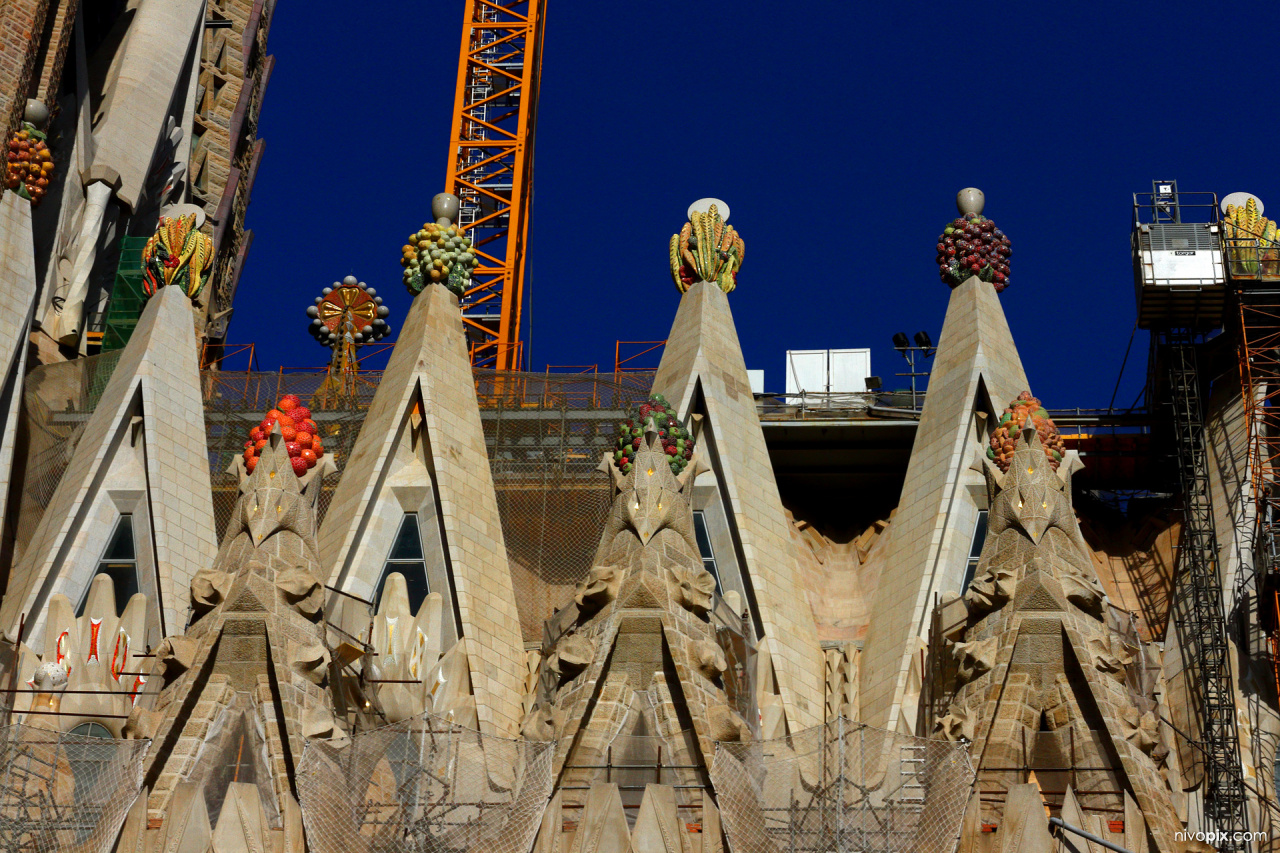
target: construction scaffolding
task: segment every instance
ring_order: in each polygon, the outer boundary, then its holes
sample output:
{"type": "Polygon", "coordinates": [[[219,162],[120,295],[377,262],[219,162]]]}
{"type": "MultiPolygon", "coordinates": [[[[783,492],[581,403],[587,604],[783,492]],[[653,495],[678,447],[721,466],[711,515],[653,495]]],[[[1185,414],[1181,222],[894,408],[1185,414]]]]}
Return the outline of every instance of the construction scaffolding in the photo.
{"type": "Polygon", "coordinates": [[[1199,689],[1201,727],[1206,769],[1205,811],[1214,828],[1225,835],[1221,850],[1245,850],[1248,821],[1236,720],[1235,703],[1218,558],[1218,548],[1210,490],[1210,477],[1194,333],[1178,329],[1164,333],[1161,348],[1166,364],[1177,465],[1183,500],[1184,521],[1174,601],[1174,620],[1187,663],[1199,689]]]}
{"type": "Polygon", "coordinates": [[[1240,373],[1249,449],[1248,464],[1256,514],[1254,545],[1258,617],[1267,634],[1277,692],[1280,693],[1280,579],[1280,441],[1280,337],[1280,273],[1266,272],[1257,265],[1249,279],[1240,279],[1237,274],[1249,270],[1249,264],[1235,257],[1235,247],[1228,246],[1229,267],[1236,281],[1239,307],[1240,373]]]}
{"type": "Polygon", "coordinates": [[[428,714],[355,736],[342,747],[315,740],[308,742],[297,770],[299,799],[310,848],[317,853],[441,853],[481,849],[495,853],[528,853],[551,791],[554,744],[506,739],[485,735],[428,714]]]}
{"type": "Polygon", "coordinates": [[[14,725],[0,729],[0,849],[8,853],[107,853],[112,850],[125,817],[141,789],[143,780],[143,760],[151,742],[147,740],[123,740],[66,734],[41,727],[14,725]]]}
{"type": "Polygon", "coordinates": [[[825,853],[831,851],[949,853],[955,848],[975,774],[964,745],[941,740],[912,737],[872,727],[839,717],[824,725],[773,741],[717,744],[711,776],[717,792],[725,830],[735,851],[746,853],[825,853]]]}

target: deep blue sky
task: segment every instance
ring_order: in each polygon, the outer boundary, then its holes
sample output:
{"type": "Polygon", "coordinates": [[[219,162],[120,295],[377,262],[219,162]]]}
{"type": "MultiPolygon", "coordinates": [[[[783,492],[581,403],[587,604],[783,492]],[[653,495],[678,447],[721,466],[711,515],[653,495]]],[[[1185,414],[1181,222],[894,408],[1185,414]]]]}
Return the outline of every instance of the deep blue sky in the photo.
{"type": "MultiPolygon", "coordinates": [[[[1131,192],[1149,190],[1152,178],[1175,178],[1183,190],[1252,191],[1280,212],[1280,101],[1274,84],[1280,15],[1274,3],[1215,4],[1145,3],[1102,4],[653,2],[632,4],[548,0],[531,244],[531,365],[613,363],[614,341],[665,338],[679,299],[667,272],[666,247],[694,198],[725,198],[748,250],[732,304],[749,367],[765,368],[768,390],[782,389],[785,349],[871,346],[873,371],[886,376],[906,366],[889,344],[892,332],[925,329],[937,339],[949,293],[936,274],[934,244],[961,187],[978,186],[987,194],[987,213],[1014,241],[1011,286],[1001,297],[1034,390],[1051,407],[1107,405],[1135,319],[1129,239],[1131,192]]],[[[400,279],[399,246],[429,215],[430,198],[443,188],[463,7],[459,0],[354,5],[333,0],[279,0],[269,38],[276,62],[258,130],[267,143],[247,219],[256,236],[239,289],[230,342],[256,342],[261,365],[322,365],[327,354],[306,334],[304,309],[324,285],[351,272],[380,288],[397,329],[409,303],[400,279]]],[[[1140,331],[1116,404],[1127,406],[1142,385],[1148,336],[1140,331]]]]}

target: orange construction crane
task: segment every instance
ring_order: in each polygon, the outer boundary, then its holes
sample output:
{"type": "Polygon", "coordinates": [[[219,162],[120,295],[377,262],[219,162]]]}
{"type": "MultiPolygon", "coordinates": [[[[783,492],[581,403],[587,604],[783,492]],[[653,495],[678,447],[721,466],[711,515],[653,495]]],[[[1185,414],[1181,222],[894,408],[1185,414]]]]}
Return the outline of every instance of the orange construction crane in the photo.
{"type": "Polygon", "coordinates": [[[521,315],[525,292],[525,261],[533,185],[533,152],[546,0],[465,0],[465,14],[452,125],[447,191],[460,198],[459,224],[469,231],[480,260],[462,303],[464,323],[470,340],[473,366],[515,371],[521,367],[521,315]]]}

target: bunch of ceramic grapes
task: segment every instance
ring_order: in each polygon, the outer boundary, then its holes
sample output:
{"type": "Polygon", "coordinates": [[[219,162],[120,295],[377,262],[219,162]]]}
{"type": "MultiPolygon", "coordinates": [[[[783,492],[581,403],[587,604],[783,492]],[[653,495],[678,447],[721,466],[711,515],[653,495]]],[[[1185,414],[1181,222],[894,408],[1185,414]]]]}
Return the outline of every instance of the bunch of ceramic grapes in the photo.
{"type": "Polygon", "coordinates": [[[983,281],[993,284],[997,292],[1001,292],[1009,284],[1009,260],[1012,256],[1010,239],[995,226],[994,222],[978,214],[970,213],[949,223],[937,243],[937,260],[941,279],[954,289],[975,274],[983,281]]]}
{"type": "Polygon", "coordinates": [[[317,433],[317,426],[308,408],[301,405],[298,396],[285,394],[278,402],[276,407],[267,412],[262,422],[250,431],[249,440],[245,442],[244,459],[246,471],[252,473],[261,455],[262,449],[266,447],[275,425],[279,424],[294,473],[300,478],[324,456],[324,447],[317,433]]]}
{"type": "Polygon", "coordinates": [[[614,460],[619,469],[625,474],[630,472],[637,452],[644,442],[645,426],[649,420],[653,421],[661,441],[662,448],[669,458],[669,464],[673,474],[680,474],[688,465],[693,453],[694,440],[690,432],[679,420],[674,409],[661,394],[653,394],[646,403],[641,404],[633,416],[619,424],[614,460]]]}

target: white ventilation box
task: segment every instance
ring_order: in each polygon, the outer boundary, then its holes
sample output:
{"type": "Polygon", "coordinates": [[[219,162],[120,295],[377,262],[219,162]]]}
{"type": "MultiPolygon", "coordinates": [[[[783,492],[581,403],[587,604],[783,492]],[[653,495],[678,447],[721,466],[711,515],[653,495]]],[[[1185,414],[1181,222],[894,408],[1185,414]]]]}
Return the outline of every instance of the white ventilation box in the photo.
{"type": "Polygon", "coordinates": [[[765,381],[765,371],[748,369],[747,371],[751,392],[755,395],[760,395],[765,393],[764,389],[765,381]]]}
{"type": "Polygon", "coordinates": [[[788,351],[786,355],[786,391],[789,395],[803,392],[819,394],[865,393],[866,389],[865,380],[871,375],[870,348],[856,349],[798,350],[788,351]]]}

